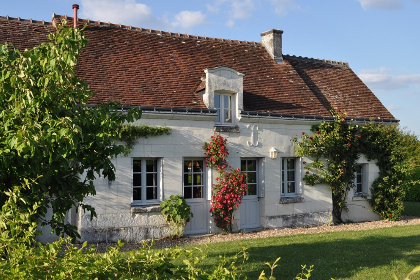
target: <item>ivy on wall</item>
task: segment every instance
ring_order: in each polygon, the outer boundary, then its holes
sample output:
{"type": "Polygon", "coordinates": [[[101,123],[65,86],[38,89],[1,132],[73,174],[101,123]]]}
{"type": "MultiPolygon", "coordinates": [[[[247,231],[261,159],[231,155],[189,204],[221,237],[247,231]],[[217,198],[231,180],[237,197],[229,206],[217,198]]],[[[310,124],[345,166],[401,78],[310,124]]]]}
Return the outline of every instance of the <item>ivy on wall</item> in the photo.
{"type": "Polygon", "coordinates": [[[335,120],[330,122],[324,122],[311,128],[313,135],[308,135],[303,132],[300,138],[295,137],[291,140],[297,145],[296,154],[300,156],[307,156],[312,157],[314,161],[305,165],[306,173],[303,179],[307,184],[312,185],[324,183],[331,187],[333,204],[333,215],[337,221],[343,222],[341,215],[342,211],[347,209],[346,202],[347,193],[354,185],[354,173],[356,169],[357,161],[361,154],[365,155],[368,160],[376,160],[380,171],[379,176],[373,183],[371,187],[371,197],[369,201],[374,212],[378,213],[384,219],[396,220],[400,217],[403,207],[402,199],[404,194],[402,186],[414,165],[412,163],[412,147],[419,143],[414,135],[404,132],[397,125],[385,125],[372,122],[361,125],[355,124],[341,115],[334,113],[335,120]]]}

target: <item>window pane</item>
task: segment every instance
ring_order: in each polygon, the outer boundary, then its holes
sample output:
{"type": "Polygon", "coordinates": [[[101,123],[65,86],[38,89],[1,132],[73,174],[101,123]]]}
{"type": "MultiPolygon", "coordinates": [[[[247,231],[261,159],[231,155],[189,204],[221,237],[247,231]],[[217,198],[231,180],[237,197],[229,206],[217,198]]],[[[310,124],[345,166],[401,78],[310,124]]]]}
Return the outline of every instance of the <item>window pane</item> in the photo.
{"type": "Polygon", "coordinates": [[[362,188],[362,184],[357,184],[357,192],[362,192],[363,191],[362,188]]]}
{"type": "Polygon", "coordinates": [[[214,101],[214,106],[216,109],[220,109],[220,96],[219,94],[215,94],[214,101]]]}
{"type": "Polygon", "coordinates": [[[295,193],[295,182],[288,182],[288,193],[295,193]]]}
{"type": "Polygon", "coordinates": [[[133,172],[141,172],[141,160],[133,160],[133,172]]]}
{"type": "Polygon", "coordinates": [[[133,174],[133,186],[141,186],[141,174],[133,174]]]}
{"type": "Polygon", "coordinates": [[[224,102],[223,106],[224,104],[223,108],[226,109],[230,109],[231,107],[231,96],[229,95],[225,95],[223,96],[224,98],[224,102]]]}
{"type": "Polygon", "coordinates": [[[241,171],[246,172],[246,160],[241,160],[241,171]]]}
{"type": "Polygon", "coordinates": [[[157,186],[157,175],[156,173],[152,173],[150,174],[146,174],[146,186],[157,186]]]}
{"type": "Polygon", "coordinates": [[[254,184],[248,184],[248,194],[246,195],[256,195],[256,185],[254,184]]]}
{"type": "Polygon", "coordinates": [[[196,185],[202,185],[202,178],[201,174],[194,174],[194,180],[193,184],[196,185]]]}
{"type": "Polygon", "coordinates": [[[295,171],[288,171],[287,174],[287,181],[295,181],[295,171]]]}
{"type": "Polygon", "coordinates": [[[184,187],[184,197],[185,199],[189,199],[192,198],[192,187],[184,187]]]}
{"type": "Polygon", "coordinates": [[[133,188],[133,200],[141,200],[141,188],[133,188]]]}
{"type": "Polygon", "coordinates": [[[202,172],[203,170],[203,161],[201,160],[197,161],[194,161],[194,165],[193,170],[195,172],[202,172]]]}
{"type": "Polygon", "coordinates": [[[193,197],[196,198],[202,198],[202,187],[193,187],[193,197]]]}
{"type": "Polygon", "coordinates": [[[256,183],[256,173],[252,172],[248,172],[247,175],[248,173],[247,178],[247,183],[256,183]]]}
{"type": "Polygon", "coordinates": [[[294,171],[295,167],[295,160],[293,159],[287,159],[287,169],[291,170],[293,169],[294,171]]]}
{"type": "Polygon", "coordinates": [[[146,199],[149,200],[157,199],[157,187],[147,187],[146,190],[146,199]]]}
{"type": "Polygon", "coordinates": [[[192,175],[190,174],[184,174],[184,185],[192,185],[192,175]]]}
{"type": "Polygon", "coordinates": [[[188,160],[185,160],[184,163],[184,173],[191,172],[192,165],[192,161],[188,160]]]}
{"type": "Polygon", "coordinates": [[[220,117],[220,109],[217,109],[217,113],[216,122],[221,122],[220,117]]]}
{"type": "Polygon", "coordinates": [[[248,160],[247,163],[247,171],[256,171],[256,160],[248,160]]]}
{"type": "Polygon", "coordinates": [[[224,109],[224,118],[225,122],[230,123],[232,122],[231,111],[230,109],[224,109]]]}
{"type": "Polygon", "coordinates": [[[146,172],[156,172],[157,168],[157,161],[155,160],[146,160],[146,172]]]}

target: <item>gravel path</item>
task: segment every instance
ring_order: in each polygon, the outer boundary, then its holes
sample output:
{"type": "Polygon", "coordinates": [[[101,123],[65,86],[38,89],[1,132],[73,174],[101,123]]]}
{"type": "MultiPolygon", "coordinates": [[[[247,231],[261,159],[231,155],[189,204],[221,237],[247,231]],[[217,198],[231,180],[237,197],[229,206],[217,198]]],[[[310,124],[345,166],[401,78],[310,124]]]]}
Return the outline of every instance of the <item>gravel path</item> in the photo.
{"type": "MultiPolygon", "coordinates": [[[[201,244],[237,240],[244,239],[263,238],[277,236],[283,236],[301,234],[311,234],[327,232],[352,231],[356,231],[373,229],[397,226],[414,225],[420,224],[420,217],[405,216],[399,221],[389,221],[385,220],[369,222],[343,224],[337,225],[324,225],[315,227],[301,228],[289,228],[275,229],[259,230],[252,232],[244,232],[228,234],[210,234],[202,236],[187,236],[179,239],[163,238],[155,240],[154,248],[163,248],[172,247],[176,245],[180,246],[194,244],[201,244]]],[[[120,249],[125,251],[139,248],[144,245],[141,243],[127,243],[120,249]]],[[[105,251],[106,247],[114,245],[115,244],[105,244],[97,244],[97,249],[101,252],[105,251]]]]}

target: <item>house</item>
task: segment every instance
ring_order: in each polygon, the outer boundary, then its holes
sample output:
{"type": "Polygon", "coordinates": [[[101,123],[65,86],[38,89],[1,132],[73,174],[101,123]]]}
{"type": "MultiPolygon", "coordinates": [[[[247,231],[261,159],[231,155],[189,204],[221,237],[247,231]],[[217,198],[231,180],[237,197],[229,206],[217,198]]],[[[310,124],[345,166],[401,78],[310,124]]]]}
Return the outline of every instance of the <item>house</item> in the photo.
{"type": "MultiPolygon", "coordinates": [[[[229,156],[228,161],[231,166],[240,168],[250,176],[250,186],[235,216],[235,230],[258,228],[271,228],[325,224],[332,222],[332,205],[331,190],[326,185],[308,186],[303,182],[304,162],[310,162],[311,158],[297,158],[291,138],[304,132],[309,133],[312,125],[332,119],[331,110],[335,107],[360,123],[372,120],[384,123],[398,122],[351,69],[347,63],[282,54],[282,31],[274,29],[261,33],[261,42],[252,42],[194,36],[76,18],[78,26],[88,25],[84,33],[89,42],[81,55],[76,74],[85,80],[96,94],[90,103],[98,104],[110,101],[120,101],[122,105],[141,107],[144,116],[136,123],[157,126],[166,125],[172,129],[171,135],[140,139],[130,154],[113,159],[116,169],[116,180],[112,182],[101,179],[96,180],[97,195],[86,199],[86,203],[95,207],[98,215],[92,222],[88,213],[70,211],[68,221],[78,226],[82,241],[136,241],[168,235],[168,229],[160,213],[159,202],[173,194],[183,194],[195,215],[185,229],[185,234],[200,234],[218,231],[209,213],[211,189],[218,172],[205,167],[203,145],[215,132],[228,139],[229,156]]],[[[64,17],[70,22],[75,19],[53,14],[52,22],[48,22],[6,17],[0,17],[0,43],[9,42],[22,49],[31,47],[47,40],[47,36],[64,17]]],[[[364,196],[369,196],[369,186],[378,175],[377,166],[362,156],[356,178],[356,188],[348,194],[348,211],[343,214],[344,219],[357,222],[380,219],[371,209],[364,196]]]]}

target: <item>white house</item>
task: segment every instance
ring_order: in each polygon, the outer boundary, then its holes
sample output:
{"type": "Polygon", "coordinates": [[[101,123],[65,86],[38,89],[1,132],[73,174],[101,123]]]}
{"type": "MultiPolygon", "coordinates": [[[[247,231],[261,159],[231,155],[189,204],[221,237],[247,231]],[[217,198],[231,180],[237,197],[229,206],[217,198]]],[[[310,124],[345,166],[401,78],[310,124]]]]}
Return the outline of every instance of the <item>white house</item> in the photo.
{"type": "MultiPolygon", "coordinates": [[[[282,30],[273,29],[261,34],[261,42],[236,41],[152,30],[121,25],[78,19],[78,26],[88,25],[84,33],[89,42],[82,54],[77,69],[77,75],[85,80],[96,94],[90,103],[97,104],[111,100],[120,102],[124,107],[135,106],[143,109],[143,116],[137,123],[155,126],[166,126],[172,129],[171,135],[140,139],[130,154],[113,159],[116,169],[116,180],[112,182],[99,179],[95,182],[97,195],[87,198],[86,203],[95,207],[98,215],[92,222],[88,213],[71,211],[68,221],[78,226],[81,240],[96,241],[137,241],[153,237],[157,238],[168,235],[168,229],[160,212],[159,203],[173,194],[182,194],[191,206],[194,216],[185,229],[185,234],[201,234],[218,231],[209,214],[211,187],[218,173],[205,167],[203,145],[215,133],[227,138],[230,155],[227,159],[231,166],[247,172],[249,177],[248,192],[235,216],[235,229],[270,228],[327,224],[332,222],[332,198],[329,186],[308,186],[301,180],[305,173],[304,162],[310,162],[311,158],[297,158],[291,138],[304,132],[309,134],[311,126],[325,120],[332,120],[330,109],[337,108],[358,122],[373,120],[388,123],[398,122],[346,63],[287,55],[282,54],[282,30]]],[[[0,16],[0,42],[10,41],[20,48],[30,47],[46,40],[46,36],[64,16],[54,15],[51,23],[0,16]]],[[[369,196],[369,186],[378,175],[378,169],[374,162],[368,162],[362,155],[356,181],[356,189],[349,192],[348,199],[348,211],[343,214],[344,220],[363,221],[379,219],[371,210],[364,196],[369,196]]]]}

